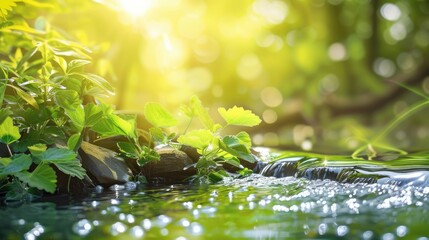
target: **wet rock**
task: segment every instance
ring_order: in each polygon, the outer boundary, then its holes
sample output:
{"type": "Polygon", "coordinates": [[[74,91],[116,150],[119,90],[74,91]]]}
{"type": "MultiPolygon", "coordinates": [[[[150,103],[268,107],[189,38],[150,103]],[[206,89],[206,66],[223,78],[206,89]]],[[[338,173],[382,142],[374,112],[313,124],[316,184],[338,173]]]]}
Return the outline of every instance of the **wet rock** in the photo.
{"type": "MultiPolygon", "coordinates": [[[[117,147],[117,143],[122,141],[125,142],[130,141],[124,136],[112,136],[114,137],[109,137],[100,139],[96,139],[92,144],[111,150],[117,153],[121,152],[120,151],[118,145],[117,147]]],[[[138,165],[136,160],[130,158],[124,157],[122,158],[135,176],[137,174],[140,172],[140,168],[138,165]]],[[[143,140],[141,140],[142,144],[143,140]]]]}
{"type": "Polygon", "coordinates": [[[166,183],[176,183],[183,182],[187,178],[195,174],[196,172],[195,168],[189,166],[194,163],[188,155],[184,152],[175,148],[167,146],[156,150],[160,157],[160,161],[154,162],[149,163],[144,166],[142,170],[149,182],[154,182],[159,183],[160,181],[166,183]]]}
{"type": "Polygon", "coordinates": [[[198,153],[196,149],[186,145],[182,145],[180,149],[182,151],[188,155],[188,156],[194,163],[198,162],[199,159],[201,155],[198,153]]]}
{"type": "Polygon", "coordinates": [[[86,142],[82,142],[80,151],[80,155],[82,159],[82,163],[83,167],[87,170],[87,173],[94,182],[96,184],[107,186],[115,184],[121,184],[125,183],[130,179],[132,175],[131,171],[123,159],[117,156],[117,153],[108,149],[86,142]]]}

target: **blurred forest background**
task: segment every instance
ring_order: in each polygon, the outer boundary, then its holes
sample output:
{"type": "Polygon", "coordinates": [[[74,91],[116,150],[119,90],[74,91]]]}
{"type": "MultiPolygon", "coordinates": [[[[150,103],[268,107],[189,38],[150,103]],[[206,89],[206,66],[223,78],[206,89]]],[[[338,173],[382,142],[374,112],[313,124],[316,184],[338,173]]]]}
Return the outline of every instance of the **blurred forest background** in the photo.
{"type": "MultiPolygon", "coordinates": [[[[256,145],[282,148],[337,152],[349,152],[357,148],[362,142],[378,134],[384,126],[416,102],[421,101],[422,97],[394,83],[401,82],[429,96],[429,0],[237,0],[231,1],[183,0],[47,0],[36,7],[15,1],[18,6],[9,16],[24,14],[30,25],[38,29],[51,28],[92,50],[93,63],[89,70],[108,79],[116,89],[116,96],[105,100],[115,105],[118,110],[141,113],[144,102],[151,101],[159,102],[176,114],[194,93],[216,114],[217,107],[244,106],[262,117],[264,123],[250,132],[256,145]]],[[[399,148],[412,149],[429,148],[429,111],[423,110],[408,118],[383,140],[399,148]]]]}

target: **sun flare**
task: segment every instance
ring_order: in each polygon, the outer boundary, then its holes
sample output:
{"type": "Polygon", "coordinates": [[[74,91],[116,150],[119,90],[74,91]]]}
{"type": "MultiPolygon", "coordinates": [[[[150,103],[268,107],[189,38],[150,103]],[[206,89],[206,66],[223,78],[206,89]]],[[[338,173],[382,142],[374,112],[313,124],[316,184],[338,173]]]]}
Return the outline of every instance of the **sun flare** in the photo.
{"type": "Polygon", "coordinates": [[[143,15],[152,7],[153,3],[153,1],[149,0],[118,0],[118,3],[123,10],[128,14],[133,17],[139,17],[143,15]]]}

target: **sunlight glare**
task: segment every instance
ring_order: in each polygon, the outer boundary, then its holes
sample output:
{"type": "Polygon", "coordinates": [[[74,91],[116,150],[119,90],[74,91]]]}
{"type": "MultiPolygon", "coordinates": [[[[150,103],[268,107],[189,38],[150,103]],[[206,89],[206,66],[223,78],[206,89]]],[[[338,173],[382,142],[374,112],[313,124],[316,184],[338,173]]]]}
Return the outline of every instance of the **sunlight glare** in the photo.
{"type": "Polygon", "coordinates": [[[141,16],[151,8],[153,4],[153,1],[149,0],[118,0],[119,5],[123,8],[124,11],[133,17],[137,17],[141,16]]]}

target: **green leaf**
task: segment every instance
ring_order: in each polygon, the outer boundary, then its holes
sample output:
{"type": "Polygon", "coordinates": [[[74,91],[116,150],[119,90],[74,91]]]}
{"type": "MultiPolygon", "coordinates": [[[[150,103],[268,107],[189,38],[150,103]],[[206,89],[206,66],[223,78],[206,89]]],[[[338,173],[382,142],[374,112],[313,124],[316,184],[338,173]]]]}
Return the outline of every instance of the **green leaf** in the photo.
{"type": "Polygon", "coordinates": [[[226,158],[225,157],[224,162],[236,167],[240,168],[244,168],[243,167],[240,163],[239,159],[236,157],[229,157],[231,158],[226,158]]]}
{"type": "Polygon", "coordinates": [[[92,103],[90,103],[84,106],[85,116],[85,126],[87,127],[91,127],[97,123],[102,116],[103,114],[102,110],[96,105],[92,103]]]}
{"type": "Polygon", "coordinates": [[[55,56],[54,59],[54,60],[60,67],[64,74],[68,73],[67,72],[67,61],[62,57],[55,56]]]}
{"type": "Polygon", "coordinates": [[[227,147],[236,151],[247,153],[250,153],[249,149],[246,145],[242,143],[238,137],[230,135],[231,136],[225,136],[222,140],[222,141],[227,147]]]}
{"type": "MultiPolygon", "coordinates": [[[[0,167],[2,167],[6,166],[11,163],[12,160],[9,158],[0,158],[0,167]]],[[[1,173],[2,170],[0,170],[1,173]]],[[[0,168],[1,169],[2,169],[4,168],[0,168]]]]}
{"type": "Polygon", "coordinates": [[[224,176],[218,172],[211,172],[208,176],[208,178],[211,183],[215,183],[219,182],[223,180],[224,176]]]}
{"type": "Polygon", "coordinates": [[[141,158],[140,157],[140,152],[136,147],[135,145],[129,142],[118,142],[117,145],[118,146],[120,151],[126,156],[130,158],[137,159],[141,158]]]}
{"type": "Polygon", "coordinates": [[[13,113],[9,110],[11,109],[4,108],[1,108],[0,111],[0,124],[2,124],[5,119],[13,113]]]}
{"type": "Polygon", "coordinates": [[[57,181],[55,172],[53,168],[46,164],[39,164],[33,172],[20,172],[15,174],[20,180],[28,184],[29,186],[38,188],[38,189],[46,191],[52,193],[54,193],[56,188],[56,183],[57,181]]]}
{"type": "Polygon", "coordinates": [[[203,107],[203,106],[200,100],[197,96],[192,96],[190,100],[190,108],[192,112],[193,115],[198,117],[201,122],[205,128],[210,129],[208,130],[214,131],[214,126],[215,126],[214,122],[208,113],[207,109],[203,107]]]}
{"type": "Polygon", "coordinates": [[[81,140],[81,135],[80,133],[76,133],[69,137],[68,142],[67,140],[67,145],[69,150],[76,151],[81,140]]]}
{"type": "Polygon", "coordinates": [[[63,148],[50,148],[45,151],[41,153],[32,155],[38,160],[38,161],[51,163],[68,162],[73,161],[77,157],[76,153],[71,150],[63,148]]]}
{"type": "Polygon", "coordinates": [[[143,147],[143,156],[141,157],[137,160],[137,164],[140,166],[142,166],[150,162],[158,161],[160,160],[160,156],[156,151],[151,148],[144,146],[143,147]]]}
{"type": "Polygon", "coordinates": [[[24,100],[29,104],[34,107],[34,108],[39,109],[39,106],[37,102],[34,97],[33,97],[29,94],[21,89],[13,85],[9,84],[6,84],[10,87],[14,89],[18,96],[24,100]]]}
{"type": "Polygon", "coordinates": [[[113,88],[107,80],[97,75],[89,73],[73,73],[73,75],[77,75],[82,77],[86,79],[93,84],[101,89],[102,89],[111,95],[114,95],[114,90],[113,88]]]}
{"type": "Polygon", "coordinates": [[[113,120],[107,117],[100,119],[92,128],[92,130],[96,132],[102,136],[103,137],[115,136],[119,135],[126,136],[126,133],[119,128],[114,124],[113,120]]]}
{"type": "Polygon", "coordinates": [[[158,127],[153,127],[149,129],[149,131],[150,135],[155,143],[165,143],[166,141],[167,136],[163,133],[162,129],[158,127]]]}
{"type": "Polygon", "coordinates": [[[0,81],[0,106],[3,104],[4,96],[6,88],[7,85],[5,83],[1,83],[0,81]]]}
{"type": "Polygon", "coordinates": [[[247,126],[250,127],[260,124],[261,120],[259,117],[254,114],[249,110],[245,110],[241,107],[234,106],[234,107],[227,110],[224,108],[218,108],[218,112],[227,123],[229,125],[247,126]]]}
{"type": "Polygon", "coordinates": [[[25,54],[20,60],[17,65],[16,70],[19,71],[20,71],[26,62],[32,57],[36,54],[39,49],[39,47],[37,46],[33,48],[25,53],[25,54]]]}
{"type": "Polygon", "coordinates": [[[46,144],[43,144],[39,143],[34,145],[28,147],[28,148],[33,155],[36,154],[40,154],[46,151],[47,147],[46,144]]]}
{"type": "Polygon", "coordinates": [[[17,154],[12,157],[12,158],[9,164],[3,168],[4,169],[0,171],[0,177],[15,174],[19,172],[28,170],[32,163],[32,160],[30,156],[25,154],[17,154]]]}
{"type": "Polygon", "coordinates": [[[82,167],[81,163],[77,160],[73,160],[75,161],[63,162],[55,162],[54,165],[62,172],[73,177],[78,177],[76,178],[82,179],[84,178],[86,174],[86,170],[82,167]]]}
{"type": "Polygon", "coordinates": [[[19,128],[13,125],[13,121],[12,118],[8,117],[6,117],[4,121],[0,124],[0,142],[1,142],[8,145],[18,140],[21,136],[19,132],[19,128]]]}
{"type": "Polygon", "coordinates": [[[55,94],[54,100],[57,105],[64,109],[73,111],[76,108],[80,105],[81,105],[81,100],[79,95],[77,91],[71,90],[58,90],[55,94]]]}
{"type": "Polygon", "coordinates": [[[12,9],[18,5],[15,4],[21,0],[1,0],[0,5],[0,14],[4,16],[6,16],[8,12],[8,11],[12,11],[12,9]]]}
{"type": "Polygon", "coordinates": [[[252,142],[250,137],[248,133],[243,131],[242,131],[235,135],[239,139],[240,143],[246,146],[246,148],[250,149],[252,145],[252,142]]]}
{"type": "Polygon", "coordinates": [[[78,59],[74,59],[68,63],[67,72],[68,73],[73,73],[71,72],[75,71],[81,67],[91,63],[91,61],[87,60],[78,59]]]}
{"type": "Polygon", "coordinates": [[[214,137],[212,132],[208,130],[202,129],[204,130],[195,130],[188,132],[184,135],[182,135],[178,138],[178,142],[184,145],[185,145],[198,149],[202,150],[208,147],[212,142],[214,137]]]}
{"type": "Polygon", "coordinates": [[[254,157],[250,154],[250,150],[249,149],[245,144],[241,142],[239,138],[235,136],[225,136],[219,143],[219,147],[224,151],[232,155],[252,163],[256,161],[255,160],[254,157]]]}
{"type": "Polygon", "coordinates": [[[216,162],[215,162],[212,160],[207,160],[207,159],[203,157],[199,159],[196,165],[197,170],[198,169],[202,169],[206,170],[210,168],[215,168],[217,167],[216,162]]]}
{"type": "Polygon", "coordinates": [[[151,102],[149,102],[145,104],[144,109],[144,115],[147,121],[156,127],[169,127],[177,125],[178,122],[164,107],[157,103],[151,102]]]}
{"type": "Polygon", "coordinates": [[[65,109],[65,113],[69,118],[76,128],[80,131],[84,128],[85,122],[85,113],[82,105],[80,105],[73,109],[65,109]]]}
{"type": "Polygon", "coordinates": [[[245,177],[250,176],[253,172],[251,169],[245,168],[240,170],[237,172],[241,175],[239,176],[245,177]]]}
{"type": "Polygon", "coordinates": [[[53,53],[55,57],[56,56],[59,56],[77,58],[84,58],[89,59],[90,57],[86,54],[80,51],[69,46],[53,46],[47,45],[47,49],[53,53]]]}
{"type": "Polygon", "coordinates": [[[8,27],[13,25],[15,24],[11,21],[8,20],[0,22],[0,29],[8,27]]]}

